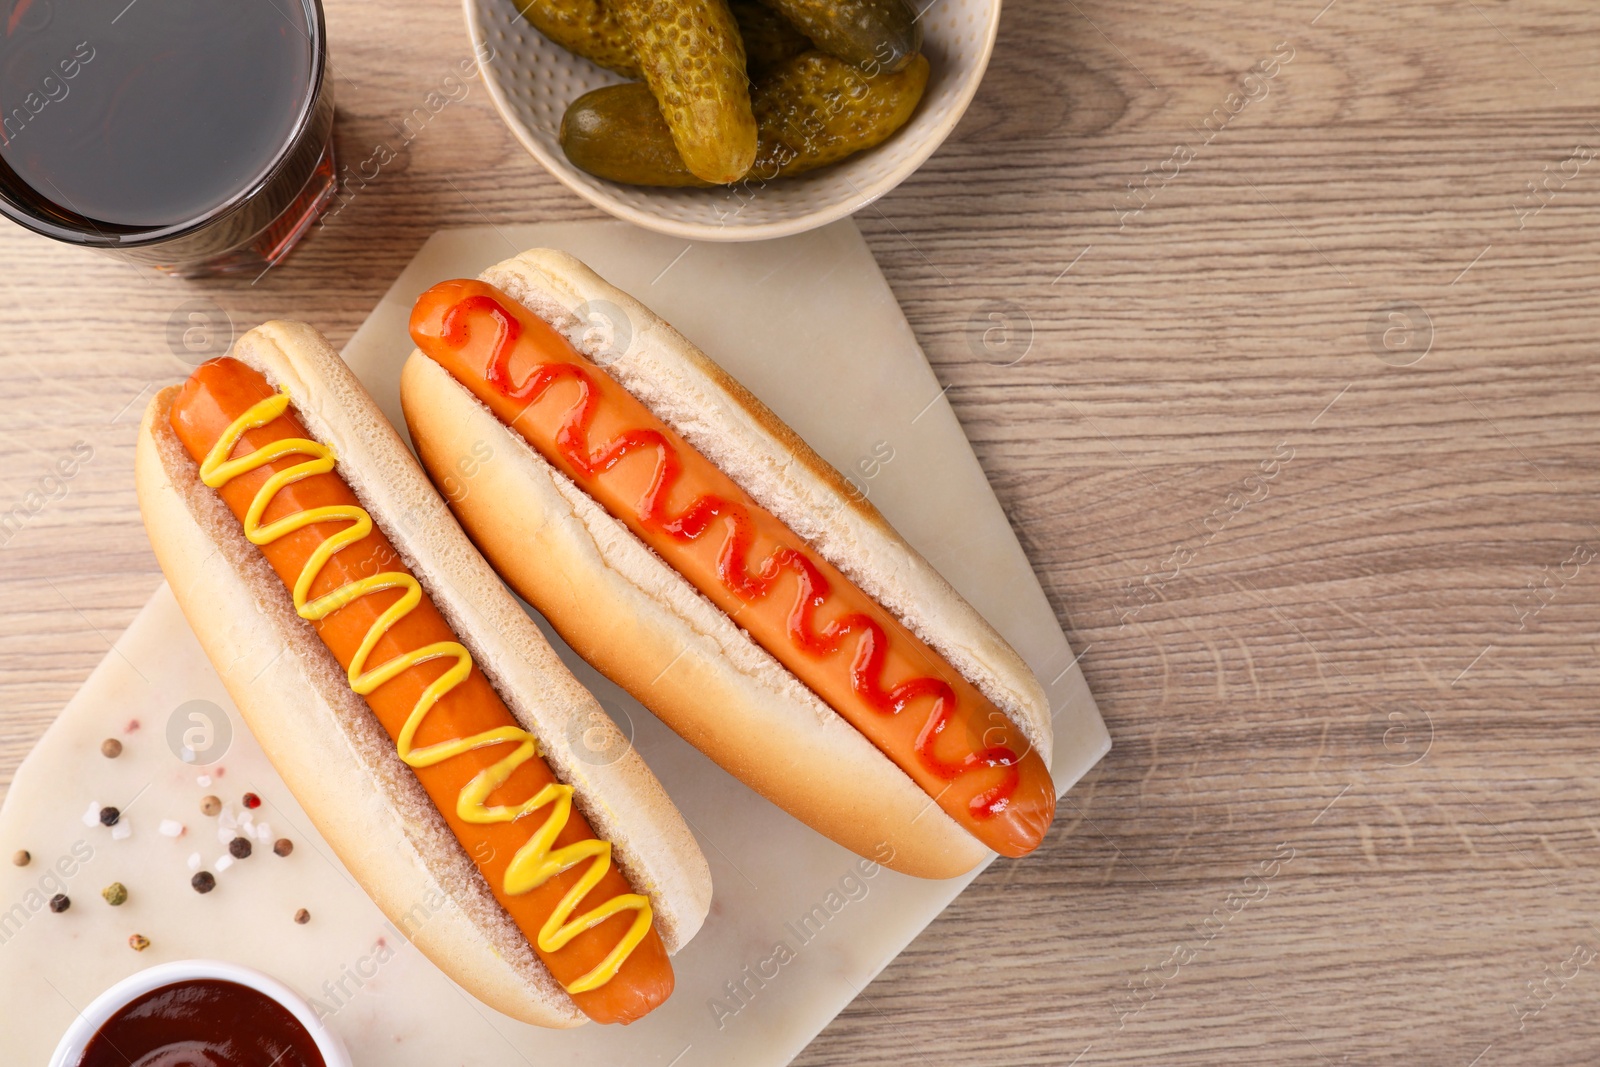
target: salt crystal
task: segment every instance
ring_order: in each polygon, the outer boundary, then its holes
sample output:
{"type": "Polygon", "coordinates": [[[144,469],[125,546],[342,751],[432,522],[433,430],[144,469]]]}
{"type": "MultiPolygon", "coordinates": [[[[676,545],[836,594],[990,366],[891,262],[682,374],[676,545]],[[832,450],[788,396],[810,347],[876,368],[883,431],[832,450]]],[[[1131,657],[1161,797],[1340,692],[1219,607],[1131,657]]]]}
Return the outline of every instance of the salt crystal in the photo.
{"type": "Polygon", "coordinates": [[[190,854],[187,860],[187,865],[190,870],[198,870],[202,863],[201,855],[197,852],[190,854]]]}
{"type": "Polygon", "coordinates": [[[131,824],[125,819],[121,819],[112,827],[111,836],[114,840],[124,840],[131,836],[132,832],[131,824]]]}
{"type": "Polygon", "coordinates": [[[175,820],[167,819],[163,819],[159,825],[159,832],[164,836],[175,838],[182,836],[185,830],[183,825],[175,820]]]}
{"type": "Polygon", "coordinates": [[[223,828],[218,828],[217,835],[218,840],[224,844],[231,842],[235,836],[237,836],[236,832],[232,830],[223,828]]]}
{"type": "Polygon", "coordinates": [[[216,872],[220,873],[231,867],[234,861],[231,855],[223,855],[213,865],[216,872]]]}
{"type": "Polygon", "coordinates": [[[272,836],[270,824],[263,822],[256,826],[255,831],[257,838],[263,842],[271,840],[272,836]]]}
{"type": "Polygon", "coordinates": [[[99,825],[99,813],[102,806],[98,801],[91,801],[83,817],[84,825],[91,826],[99,825]]]}
{"type": "Polygon", "coordinates": [[[198,775],[196,780],[199,787],[203,788],[207,788],[211,786],[213,781],[211,775],[198,775]]]}
{"type": "Polygon", "coordinates": [[[231,809],[224,808],[221,813],[219,819],[219,826],[225,829],[231,830],[238,825],[238,819],[231,809]]]}

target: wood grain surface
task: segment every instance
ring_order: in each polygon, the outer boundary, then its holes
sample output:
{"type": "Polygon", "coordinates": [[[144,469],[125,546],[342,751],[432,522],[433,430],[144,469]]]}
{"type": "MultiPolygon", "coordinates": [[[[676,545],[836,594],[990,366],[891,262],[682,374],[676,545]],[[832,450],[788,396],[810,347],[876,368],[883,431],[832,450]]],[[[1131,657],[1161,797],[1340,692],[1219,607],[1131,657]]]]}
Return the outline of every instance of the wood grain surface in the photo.
{"type": "MultiPolygon", "coordinates": [[[[949,142],[902,188],[856,216],[964,423],[1082,660],[1117,747],[1067,799],[1045,849],[1029,860],[998,862],[808,1049],[800,1064],[1571,1064],[1600,1062],[1600,667],[1600,388],[1595,381],[1600,218],[1598,11],[1576,2],[1301,0],[1265,4],[1008,0],[993,64],[972,109],[949,142]]],[[[82,441],[93,453],[0,550],[0,784],[160,581],[134,506],[131,443],[149,390],[186,374],[183,343],[168,340],[188,301],[215,302],[241,329],[271,315],[307,318],[341,344],[428,235],[441,226],[594,217],[523,154],[474,82],[281,268],[252,283],[162,281],[7,227],[0,229],[0,512],[20,503],[82,441]]],[[[457,4],[328,0],[343,160],[366,159],[470,53],[457,4]]]]}

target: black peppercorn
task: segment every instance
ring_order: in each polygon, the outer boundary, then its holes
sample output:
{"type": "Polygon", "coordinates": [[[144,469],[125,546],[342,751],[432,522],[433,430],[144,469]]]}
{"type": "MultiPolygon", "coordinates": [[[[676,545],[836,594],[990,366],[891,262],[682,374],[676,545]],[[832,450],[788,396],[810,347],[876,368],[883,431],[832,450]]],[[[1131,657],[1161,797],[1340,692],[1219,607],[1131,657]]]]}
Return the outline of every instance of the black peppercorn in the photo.
{"type": "Polygon", "coordinates": [[[108,827],[116,825],[120,818],[120,810],[112,806],[102,807],[99,813],[99,820],[102,825],[108,827]]]}
{"type": "Polygon", "coordinates": [[[58,914],[66,911],[70,906],[70,899],[64,894],[58,894],[49,899],[49,907],[52,912],[58,914]]]}
{"type": "Polygon", "coordinates": [[[248,858],[252,852],[252,844],[250,840],[244,837],[234,837],[228,845],[230,855],[236,859],[248,858]]]}
{"type": "Polygon", "coordinates": [[[208,871],[201,871],[192,876],[191,885],[195,891],[202,894],[208,893],[215,888],[216,880],[213,874],[208,871]]]}

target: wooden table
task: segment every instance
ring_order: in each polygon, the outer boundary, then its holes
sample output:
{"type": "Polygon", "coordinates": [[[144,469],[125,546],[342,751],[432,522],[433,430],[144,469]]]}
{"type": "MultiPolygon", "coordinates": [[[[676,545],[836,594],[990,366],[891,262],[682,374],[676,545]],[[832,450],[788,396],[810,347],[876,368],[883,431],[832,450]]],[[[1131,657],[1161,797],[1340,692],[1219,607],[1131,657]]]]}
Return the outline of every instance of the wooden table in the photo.
{"type": "MultiPolygon", "coordinates": [[[[1009,0],[989,77],[957,133],[911,181],[857,217],[983,460],[1078,650],[1117,747],[1068,798],[1041,854],[995,865],[819,1038],[801,1064],[1329,1063],[1567,1064],[1600,1060],[1600,711],[1600,387],[1595,383],[1600,214],[1598,18],[1576,3],[1144,3],[1009,0]]],[[[475,82],[282,268],[261,279],[191,284],[154,280],[8,227],[0,229],[4,377],[0,392],[0,512],[30,499],[57,460],[91,452],[0,551],[0,784],[161,579],[135,511],[131,456],[138,414],[152,388],[187,372],[167,334],[189,300],[215,300],[242,329],[268,316],[305,317],[342,343],[424,239],[444,225],[593,217],[516,146],[475,82]]],[[[470,52],[457,5],[328,0],[344,161],[368,158],[470,52]]]]}

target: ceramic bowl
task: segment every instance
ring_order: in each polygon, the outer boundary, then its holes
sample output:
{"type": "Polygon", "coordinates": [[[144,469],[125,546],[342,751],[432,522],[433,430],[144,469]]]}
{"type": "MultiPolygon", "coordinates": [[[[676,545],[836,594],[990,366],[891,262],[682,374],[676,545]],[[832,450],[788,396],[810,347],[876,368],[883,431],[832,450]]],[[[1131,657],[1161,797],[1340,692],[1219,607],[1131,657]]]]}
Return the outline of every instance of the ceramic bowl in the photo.
{"type": "Polygon", "coordinates": [[[167,985],[194,979],[211,979],[229,981],[252,988],[278,1002],[296,1018],[311,1036],[328,1067],[351,1067],[351,1060],[341,1040],[321,1022],[309,1004],[282,982],[258,971],[222,961],[190,960],[161,964],[138,972],[112,986],[82,1011],[63,1037],[49,1063],[49,1067],[76,1067],[88,1042],[106,1021],[135,998],[167,985]]]}
{"type": "Polygon", "coordinates": [[[971,102],[988,62],[998,27],[1001,0],[932,0],[921,19],[931,72],[927,90],[910,122],[881,146],[801,177],[715,189],[665,189],[629,186],[598,179],[570,165],[558,143],[559,124],[568,104],[587,91],[624,80],[551,42],[520,17],[514,0],[464,0],[467,24],[487,88],[501,116],[526,149],[556,178],[587,201],[619,218],[656,231],[695,240],[742,241],[772,238],[808,231],[853,213],[887,193],[919,167],[947,137],[971,102]]]}

